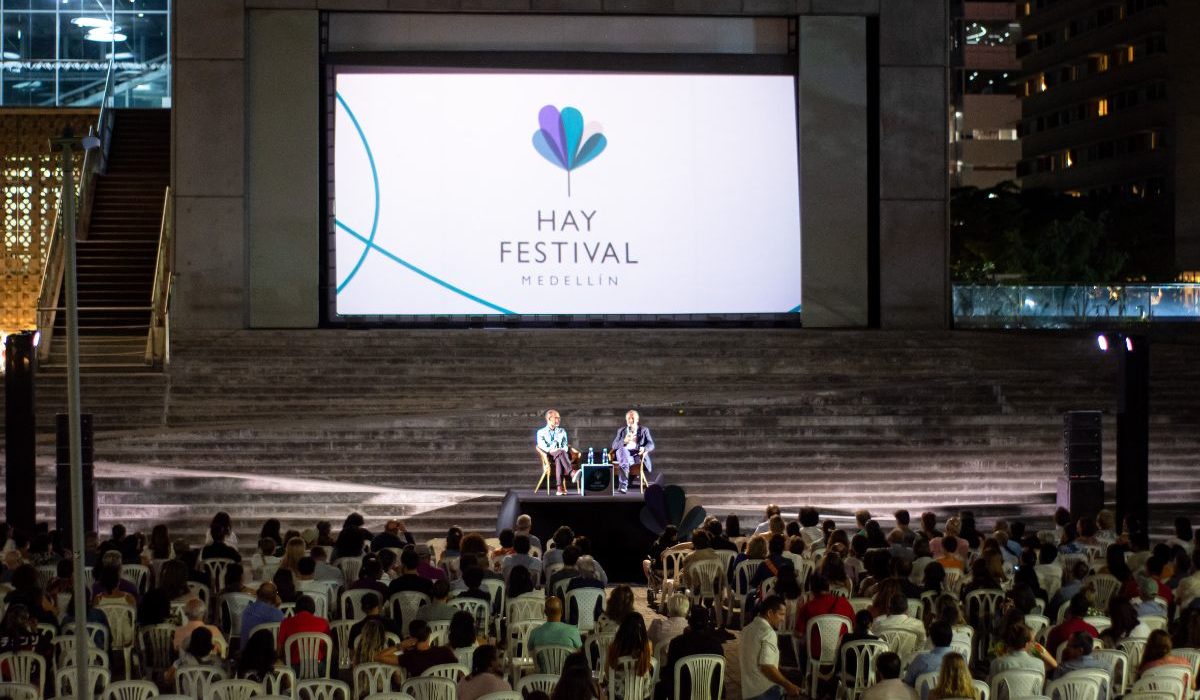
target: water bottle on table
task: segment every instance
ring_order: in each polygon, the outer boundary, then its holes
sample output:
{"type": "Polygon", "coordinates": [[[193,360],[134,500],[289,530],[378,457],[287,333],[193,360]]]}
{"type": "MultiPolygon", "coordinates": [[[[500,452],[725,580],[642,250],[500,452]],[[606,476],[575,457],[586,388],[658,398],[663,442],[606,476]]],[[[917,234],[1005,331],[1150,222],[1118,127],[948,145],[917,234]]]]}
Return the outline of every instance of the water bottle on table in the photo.
{"type": "Polygon", "coordinates": [[[589,465],[594,464],[594,450],[592,447],[588,447],[587,462],[589,465]]]}

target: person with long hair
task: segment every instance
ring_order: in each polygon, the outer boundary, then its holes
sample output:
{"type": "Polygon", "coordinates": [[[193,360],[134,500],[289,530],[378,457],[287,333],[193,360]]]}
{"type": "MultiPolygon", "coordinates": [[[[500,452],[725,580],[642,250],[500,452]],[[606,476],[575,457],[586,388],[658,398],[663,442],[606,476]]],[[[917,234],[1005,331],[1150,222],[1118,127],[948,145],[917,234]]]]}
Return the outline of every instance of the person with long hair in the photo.
{"type": "MultiPolygon", "coordinates": [[[[259,539],[271,538],[277,545],[285,542],[283,534],[281,530],[281,522],[275,518],[270,518],[265,521],[260,531],[259,539]]],[[[270,554],[276,554],[274,551],[270,554]]]]}
{"type": "Polygon", "coordinates": [[[521,595],[535,591],[532,576],[528,568],[522,565],[516,565],[510,570],[507,581],[506,599],[511,600],[521,595]]]}
{"type": "Polygon", "coordinates": [[[577,652],[568,656],[565,662],[558,682],[551,696],[551,700],[594,700],[602,697],[599,686],[594,678],[586,657],[582,652],[577,652]]]}
{"type": "Polygon", "coordinates": [[[275,573],[272,580],[277,590],[277,595],[280,603],[296,603],[300,597],[300,593],[297,589],[295,581],[295,576],[292,571],[281,567],[275,573]]]}
{"type": "Polygon", "coordinates": [[[512,690],[511,686],[503,677],[503,672],[499,653],[496,646],[488,644],[480,646],[474,650],[470,666],[471,670],[470,674],[459,681],[457,687],[457,700],[475,700],[487,694],[512,690]]]}
{"type": "Polygon", "coordinates": [[[37,569],[29,564],[22,564],[13,571],[11,580],[12,590],[7,594],[4,600],[7,605],[23,604],[38,621],[53,624],[57,623],[57,612],[54,602],[47,597],[40,586],[37,569]]]}
{"type": "MultiPolygon", "coordinates": [[[[1165,630],[1153,630],[1147,639],[1142,658],[1141,664],[1137,670],[1139,676],[1143,674],[1150,669],[1167,665],[1191,667],[1190,662],[1185,658],[1171,654],[1173,649],[1171,637],[1165,630]]],[[[1193,688],[1197,679],[1193,679],[1193,688]]]]}
{"type": "Polygon", "coordinates": [[[448,629],[447,644],[455,653],[463,664],[468,666],[473,653],[480,645],[481,640],[476,631],[474,617],[470,612],[461,609],[451,618],[448,629]]]}
{"type": "Polygon", "coordinates": [[[153,527],[147,546],[143,550],[141,557],[143,565],[150,566],[153,560],[166,560],[174,558],[175,554],[173,545],[170,539],[168,529],[165,524],[158,524],[153,527]]]}
{"type": "Polygon", "coordinates": [[[246,641],[239,655],[237,666],[237,677],[261,683],[269,676],[275,667],[277,656],[274,644],[274,637],[270,631],[264,629],[256,632],[246,641]]]}
{"type": "Polygon", "coordinates": [[[596,628],[597,634],[615,634],[626,617],[634,611],[634,597],[631,587],[626,584],[620,584],[611,591],[608,598],[603,612],[596,621],[596,628]]]}
{"type": "Polygon", "coordinates": [[[1043,674],[1057,667],[1057,662],[1042,646],[1033,642],[1031,629],[1023,622],[1019,621],[1009,625],[1002,633],[1003,652],[991,661],[988,677],[993,677],[998,673],[1005,670],[1016,669],[1034,670],[1043,674]]]}
{"type": "MultiPolygon", "coordinates": [[[[629,612],[622,620],[608,649],[605,665],[605,670],[610,673],[621,669],[620,658],[627,657],[632,659],[632,672],[639,677],[648,675],[651,670],[652,649],[642,615],[636,612],[629,612]]],[[[622,686],[618,685],[618,692],[622,686]]]]}
{"type": "Polygon", "coordinates": [[[979,692],[975,689],[970,672],[962,655],[955,652],[949,652],[943,657],[937,683],[929,692],[928,700],[942,700],[948,698],[969,698],[978,700],[979,692]]]}
{"type": "Polygon", "coordinates": [[[341,557],[358,557],[363,554],[364,544],[371,541],[372,537],[371,533],[364,527],[365,521],[362,515],[355,512],[347,516],[337,537],[332,558],[335,560],[341,557]]]}
{"type": "Polygon", "coordinates": [[[278,570],[284,570],[292,572],[293,574],[298,573],[298,564],[300,560],[307,556],[307,547],[304,541],[301,537],[293,537],[288,539],[285,545],[283,556],[278,565],[278,570]]]}
{"type": "Polygon", "coordinates": [[[231,517],[227,512],[221,511],[215,514],[210,523],[209,532],[206,536],[205,545],[213,543],[213,533],[218,531],[222,534],[224,543],[236,550],[238,543],[238,539],[234,531],[231,517]]]}
{"type": "Polygon", "coordinates": [[[352,665],[375,662],[398,666],[397,655],[400,647],[396,645],[389,645],[387,641],[387,631],[383,621],[376,619],[368,619],[362,627],[351,650],[351,659],[352,665]]]}

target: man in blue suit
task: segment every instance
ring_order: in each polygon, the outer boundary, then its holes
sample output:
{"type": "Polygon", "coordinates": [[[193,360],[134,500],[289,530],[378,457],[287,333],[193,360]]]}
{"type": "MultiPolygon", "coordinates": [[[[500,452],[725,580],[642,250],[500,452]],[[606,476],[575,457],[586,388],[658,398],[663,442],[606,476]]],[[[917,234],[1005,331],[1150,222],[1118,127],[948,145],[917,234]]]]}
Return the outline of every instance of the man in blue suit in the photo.
{"type": "Polygon", "coordinates": [[[630,467],[636,461],[640,460],[643,469],[647,472],[651,471],[650,453],[654,450],[655,445],[650,432],[646,427],[639,425],[640,416],[636,410],[629,410],[626,415],[626,425],[617,431],[612,442],[612,449],[618,468],[618,488],[621,493],[627,493],[630,467]]]}

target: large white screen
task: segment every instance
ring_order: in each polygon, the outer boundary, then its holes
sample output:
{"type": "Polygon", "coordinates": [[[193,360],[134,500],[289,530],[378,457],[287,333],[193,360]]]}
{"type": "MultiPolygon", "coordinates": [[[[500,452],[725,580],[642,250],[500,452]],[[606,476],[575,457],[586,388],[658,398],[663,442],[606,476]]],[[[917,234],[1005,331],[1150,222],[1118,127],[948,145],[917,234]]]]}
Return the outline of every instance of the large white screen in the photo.
{"type": "Polygon", "coordinates": [[[801,301],[800,224],[794,79],[790,76],[409,71],[337,74],[334,175],[338,315],[514,314],[718,314],[783,313],[798,310],[801,301]]]}

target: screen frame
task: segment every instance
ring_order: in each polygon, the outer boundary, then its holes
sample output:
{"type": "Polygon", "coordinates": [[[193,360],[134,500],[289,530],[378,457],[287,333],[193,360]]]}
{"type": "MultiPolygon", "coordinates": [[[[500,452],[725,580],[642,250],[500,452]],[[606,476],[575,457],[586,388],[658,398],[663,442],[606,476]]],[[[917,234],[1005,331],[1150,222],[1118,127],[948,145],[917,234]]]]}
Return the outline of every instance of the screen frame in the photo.
{"type": "MultiPolygon", "coordinates": [[[[609,314],[424,314],[342,315],[337,312],[336,226],[334,219],[334,128],[336,104],[336,83],[339,72],[354,73],[443,70],[476,72],[619,73],[711,75],[767,75],[792,77],[797,149],[801,141],[800,83],[798,53],[793,50],[785,54],[633,53],[593,52],[446,52],[424,51],[363,52],[331,52],[322,56],[320,213],[322,222],[319,281],[321,327],[341,328],[403,327],[408,328],[481,328],[592,327],[661,328],[716,327],[802,327],[803,310],[786,313],[609,314]]],[[[796,203],[800,207],[802,186],[800,155],[798,151],[796,203]]],[[[797,276],[801,266],[797,259],[797,276]]]]}

